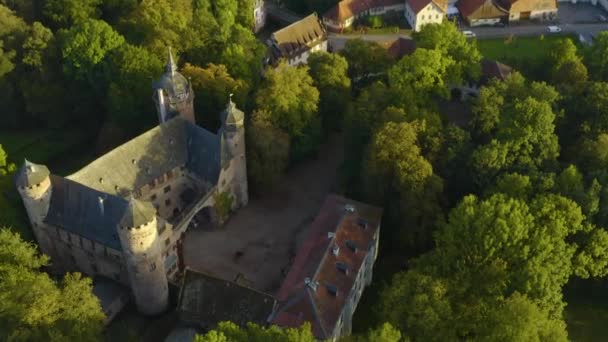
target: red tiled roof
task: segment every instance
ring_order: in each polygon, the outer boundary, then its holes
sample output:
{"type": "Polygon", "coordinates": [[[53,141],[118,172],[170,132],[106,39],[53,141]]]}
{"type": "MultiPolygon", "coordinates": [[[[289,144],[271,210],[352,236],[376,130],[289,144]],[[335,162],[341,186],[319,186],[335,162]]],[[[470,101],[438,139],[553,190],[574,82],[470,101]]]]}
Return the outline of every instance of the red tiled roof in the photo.
{"type": "Polygon", "coordinates": [[[409,5],[413,12],[417,14],[430,3],[435,3],[444,13],[445,11],[446,13],[448,4],[447,0],[408,0],[405,2],[409,5]]]}
{"type": "Polygon", "coordinates": [[[382,209],[334,195],[329,195],[312,225],[306,240],[298,252],[291,268],[276,296],[280,303],[272,323],[282,326],[298,326],[307,321],[312,323],[313,332],[318,339],[325,339],[331,337],[359,271],[371,248],[375,243],[374,239],[379,228],[382,214],[382,209]],[[337,267],[338,261],[348,267],[347,273],[340,271],[337,267]],[[329,292],[328,285],[335,286],[338,292],[336,296],[329,292]],[[352,213],[345,210],[345,205],[352,205],[356,210],[352,213]],[[363,219],[368,225],[364,230],[359,224],[359,219],[363,219]],[[357,246],[355,253],[347,245],[347,241],[357,246]],[[315,291],[312,286],[306,284],[306,280],[318,285],[315,291]],[[336,256],[333,252],[334,246],[340,248],[336,256]]]}
{"type": "Polygon", "coordinates": [[[412,54],[416,50],[415,40],[401,37],[382,45],[388,50],[388,55],[395,59],[401,59],[403,56],[412,54]]]}
{"type": "Polygon", "coordinates": [[[512,72],[512,67],[496,61],[489,60],[484,58],[481,62],[482,83],[487,82],[492,78],[496,78],[501,80],[505,80],[512,72]]]}
{"type": "Polygon", "coordinates": [[[341,1],[325,13],[323,17],[330,19],[336,22],[343,22],[363,12],[372,8],[383,7],[397,5],[403,2],[405,0],[345,0],[341,1]]]}

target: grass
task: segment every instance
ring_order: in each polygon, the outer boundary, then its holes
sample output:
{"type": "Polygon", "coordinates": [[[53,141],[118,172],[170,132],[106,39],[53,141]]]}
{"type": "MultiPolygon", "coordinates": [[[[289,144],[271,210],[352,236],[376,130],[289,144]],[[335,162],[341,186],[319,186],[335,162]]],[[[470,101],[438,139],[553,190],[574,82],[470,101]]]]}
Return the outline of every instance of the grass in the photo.
{"type": "Polygon", "coordinates": [[[477,41],[478,47],[483,56],[490,59],[502,61],[519,60],[541,60],[545,58],[551,50],[551,44],[559,40],[567,38],[572,38],[576,42],[575,36],[566,35],[549,35],[551,36],[531,37],[520,37],[489,39],[481,39],[477,41]]]}
{"type": "Polygon", "coordinates": [[[565,316],[570,340],[574,342],[586,342],[605,341],[608,335],[608,293],[606,289],[608,285],[607,281],[579,280],[573,280],[564,291],[565,300],[568,304],[565,311],[565,316]]]}

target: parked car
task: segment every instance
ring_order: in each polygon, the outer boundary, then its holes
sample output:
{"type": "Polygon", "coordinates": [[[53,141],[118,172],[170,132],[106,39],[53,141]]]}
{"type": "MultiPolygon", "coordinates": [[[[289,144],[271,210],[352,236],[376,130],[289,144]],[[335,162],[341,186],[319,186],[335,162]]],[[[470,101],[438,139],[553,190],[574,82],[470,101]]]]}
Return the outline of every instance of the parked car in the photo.
{"type": "Polygon", "coordinates": [[[597,21],[603,22],[607,22],[608,20],[604,15],[597,15],[596,17],[597,21]]]}
{"type": "Polygon", "coordinates": [[[462,34],[467,38],[475,38],[476,36],[476,34],[474,32],[470,31],[462,31],[462,34]]]}
{"type": "Polygon", "coordinates": [[[557,33],[562,32],[562,28],[558,26],[548,26],[547,28],[547,32],[552,33],[557,33]]]}
{"type": "Polygon", "coordinates": [[[493,25],[495,27],[504,27],[507,25],[503,22],[498,22],[493,25]]]}

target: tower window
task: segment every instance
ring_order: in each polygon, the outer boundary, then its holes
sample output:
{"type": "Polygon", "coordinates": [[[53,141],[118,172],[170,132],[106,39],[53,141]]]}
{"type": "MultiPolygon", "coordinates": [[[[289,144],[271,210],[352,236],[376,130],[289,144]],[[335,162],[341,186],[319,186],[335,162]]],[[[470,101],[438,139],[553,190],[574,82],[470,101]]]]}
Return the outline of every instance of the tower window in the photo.
{"type": "Polygon", "coordinates": [[[157,195],[155,194],[154,194],[150,197],[150,201],[155,201],[157,199],[157,195]]]}
{"type": "Polygon", "coordinates": [[[156,265],[157,264],[154,263],[150,264],[150,272],[154,271],[155,269],[156,271],[156,265]]]}
{"type": "Polygon", "coordinates": [[[165,204],[167,207],[171,205],[171,199],[166,199],[165,202],[165,204]]]}
{"type": "Polygon", "coordinates": [[[171,241],[170,237],[169,239],[168,237],[165,241],[165,246],[169,246],[171,241]]]}
{"type": "Polygon", "coordinates": [[[163,189],[164,193],[167,193],[171,191],[171,186],[169,186],[171,185],[167,186],[163,189]]]}

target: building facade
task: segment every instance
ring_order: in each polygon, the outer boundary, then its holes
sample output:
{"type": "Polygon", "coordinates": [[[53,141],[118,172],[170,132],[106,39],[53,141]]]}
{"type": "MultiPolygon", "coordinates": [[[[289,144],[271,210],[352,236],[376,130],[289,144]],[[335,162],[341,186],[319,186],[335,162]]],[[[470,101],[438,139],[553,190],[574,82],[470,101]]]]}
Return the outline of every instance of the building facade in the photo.
{"type": "Polygon", "coordinates": [[[308,56],[312,53],[319,51],[327,51],[328,44],[327,41],[327,34],[325,28],[315,13],[314,13],[284,28],[273,33],[268,43],[271,64],[275,64],[282,59],[286,60],[290,66],[294,66],[307,63],[308,56]]]}
{"type": "Polygon", "coordinates": [[[486,25],[494,25],[502,21],[506,21],[510,13],[495,3],[495,0],[458,0],[457,6],[464,20],[472,27],[486,25]]]}
{"type": "Polygon", "coordinates": [[[496,5],[509,12],[509,16],[508,18],[509,22],[517,22],[521,20],[552,20],[557,19],[558,11],[558,4],[557,0],[496,0],[496,5]]]}
{"type": "Polygon", "coordinates": [[[351,27],[356,20],[371,15],[382,15],[392,11],[403,11],[405,8],[405,2],[402,0],[342,0],[323,15],[323,22],[329,31],[336,32],[341,32],[345,29],[351,27]]]}
{"type": "Polygon", "coordinates": [[[154,99],[158,109],[159,125],[109,152],[68,177],[53,176],[46,166],[25,161],[15,176],[15,182],[28,214],[32,229],[41,251],[51,257],[51,268],[53,272],[79,271],[88,275],[109,278],[129,288],[141,313],[153,315],[163,312],[168,307],[168,281],[174,281],[178,273],[178,258],[177,247],[192,217],[201,210],[213,210],[215,193],[229,193],[233,199],[233,210],[248,203],[243,115],[231,101],[221,116],[223,125],[217,134],[196,125],[193,107],[194,98],[190,82],[178,72],[170,52],[165,74],[154,85],[154,99]]]}
{"type": "Polygon", "coordinates": [[[255,0],[254,3],[254,10],[253,14],[254,18],[254,32],[256,33],[260,31],[265,25],[266,24],[267,12],[264,0],[255,0]]]}
{"type": "Polygon", "coordinates": [[[446,0],[406,0],[404,15],[411,28],[415,31],[419,31],[425,24],[441,24],[446,16],[448,4],[446,0]]]}

